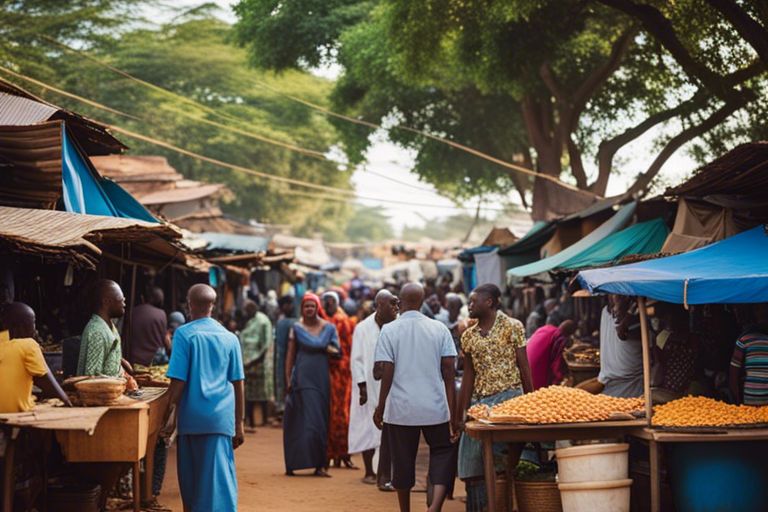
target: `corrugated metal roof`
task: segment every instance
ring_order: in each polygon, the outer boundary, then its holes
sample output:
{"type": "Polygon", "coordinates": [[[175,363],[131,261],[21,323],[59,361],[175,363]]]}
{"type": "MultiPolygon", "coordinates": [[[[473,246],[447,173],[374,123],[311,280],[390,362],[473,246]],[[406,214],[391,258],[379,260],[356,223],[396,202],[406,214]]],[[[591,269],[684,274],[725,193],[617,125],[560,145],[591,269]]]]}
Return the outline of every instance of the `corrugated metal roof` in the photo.
{"type": "Polygon", "coordinates": [[[16,95],[13,95],[0,91],[0,125],[12,125],[17,126],[35,124],[49,120],[58,110],[50,105],[16,95]]]}
{"type": "Polygon", "coordinates": [[[76,214],[52,210],[29,209],[5,207],[0,207],[0,243],[17,252],[46,256],[52,258],[73,261],[83,266],[94,267],[101,250],[96,244],[132,242],[141,243],[167,242],[180,238],[181,234],[177,229],[169,225],[155,224],[132,219],[76,214]]]}
{"type": "Polygon", "coordinates": [[[177,203],[202,199],[214,195],[222,189],[224,185],[218,184],[210,184],[208,185],[200,184],[194,187],[172,189],[138,196],[138,200],[145,205],[153,205],[177,203]]]}

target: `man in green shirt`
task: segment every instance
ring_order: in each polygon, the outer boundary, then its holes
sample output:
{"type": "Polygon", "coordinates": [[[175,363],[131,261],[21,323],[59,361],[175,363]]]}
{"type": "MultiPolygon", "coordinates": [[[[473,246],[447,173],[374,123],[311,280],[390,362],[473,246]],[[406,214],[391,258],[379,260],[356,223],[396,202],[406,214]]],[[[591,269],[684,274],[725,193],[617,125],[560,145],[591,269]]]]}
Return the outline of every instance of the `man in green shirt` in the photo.
{"type": "Polygon", "coordinates": [[[77,374],[90,376],[101,375],[113,377],[125,377],[128,381],[128,389],[134,388],[132,378],[124,372],[122,365],[122,356],[120,335],[112,321],[113,318],[121,318],[125,313],[125,299],[121,289],[116,282],[104,279],[97,282],[94,287],[96,303],[94,313],[85,328],[81,336],[81,340],[77,374]]]}
{"type": "Polygon", "coordinates": [[[268,316],[259,310],[259,306],[254,301],[246,301],[244,311],[248,322],[240,334],[241,349],[245,373],[246,416],[251,428],[255,427],[254,409],[257,404],[261,405],[262,417],[262,425],[267,424],[268,403],[274,400],[273,363],[273,327],[268,316]]]}

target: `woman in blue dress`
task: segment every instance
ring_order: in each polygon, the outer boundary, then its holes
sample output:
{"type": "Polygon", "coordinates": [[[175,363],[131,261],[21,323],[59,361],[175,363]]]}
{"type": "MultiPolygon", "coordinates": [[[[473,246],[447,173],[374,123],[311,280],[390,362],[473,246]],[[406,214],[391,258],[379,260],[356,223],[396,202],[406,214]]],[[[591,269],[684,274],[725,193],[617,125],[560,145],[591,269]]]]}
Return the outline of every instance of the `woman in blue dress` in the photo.
{"type": "Polygon", "coordinates": [[[285,369],[287,395],[283,422],[284,432],[284,454],[287,475],[292,476],[295,470],[315,469],[315,475],[327,477],[327,450],[330,404],[329,358],[341,354],[335,326],[320,317],[320,299],[315,295],[307,292],[301,300],[301,320],[293,325],[289,336],[285,369]]]}

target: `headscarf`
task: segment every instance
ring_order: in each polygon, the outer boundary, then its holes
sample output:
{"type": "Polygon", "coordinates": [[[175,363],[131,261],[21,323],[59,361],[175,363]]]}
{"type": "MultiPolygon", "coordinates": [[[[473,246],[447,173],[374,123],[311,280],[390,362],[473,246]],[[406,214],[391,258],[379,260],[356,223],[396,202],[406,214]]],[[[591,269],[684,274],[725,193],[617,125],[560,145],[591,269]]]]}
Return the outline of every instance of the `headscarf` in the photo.
{"type": "Polygon", "coordinates": [[[341,303],[339,293],[335,291],[331,290],[327,291],[322,294],[322,299],[324,299],[327,297],[333,297],[338,305],[341,306],[341,303]]]}
{"type": "Polygon", "coordinates": [[[185,324],[186,321],[184,315],[178,311],[174,311],[169,315],[168,320],[168,325],[173,327],[177,327],[181,325],[185,324]]]}
{"type": "Polygon", "coordinates": [[[317,310],[317,315],[322,318],[327,320],[327,317],[322,307],[320,299],[316,294],[310,292],[306,292],[303,297],[301,302],[302,310],[303,308],[303,304],[308,301],[315,303],[317,310]]]}

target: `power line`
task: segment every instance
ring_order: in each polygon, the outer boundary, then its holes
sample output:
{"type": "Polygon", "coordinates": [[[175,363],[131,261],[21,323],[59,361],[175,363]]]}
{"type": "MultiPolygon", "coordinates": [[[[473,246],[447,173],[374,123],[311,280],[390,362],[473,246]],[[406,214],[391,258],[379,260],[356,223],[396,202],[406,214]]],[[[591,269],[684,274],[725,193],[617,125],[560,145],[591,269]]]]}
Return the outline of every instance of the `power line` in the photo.
{"type": "MultiPolygon", "coordinates": [[[[391,128],[386,128],[381,125],[358,119],[342,114],[334,112],[326,108],[303,99],[277,90],[260,80],[253,80],[256,84],[279,95],[329,116],[344,120],[348,122],[374,129],[381,129],[388,132],[392,129],[399,129],[423,136],[435,141],[442,143],[508,169],[538,178],[546,180],[566,189],[599,197],[598,195],[561,181],[556,177],[541,173],[500,159],[460,143],[418,129],[403,125],[397,125],[391,128]]],[[[221,115],[217,112],[193,100],[141,79],[127,72],[103,62],[83,51],[75,49],[48,36],[42,36],[47,40],[70,51],[78,54],[118,74],[143,85],[176,97],[202,108],[215,115],[221,115]]],[[[237,119],[227,116],[230,120],[237,119]]]]}
{"type": "MultiPolygon", "coordinates": [[[[313,189],[328,193],[345,194],[347,198],[332,196],[338,200],[347,201],[356,197],[362,200],[368,200],[386,203],[432,208],[451,208],[447,206],[431,204],[414,203],[396,200],[357,195],[354,190],[345,189],[312,183],[297,179],[274,175],[242,166],[230,163],[190,151],[167,142],[123,128],[119,126],[98,121],[109,129],[126,136],[170,150],[191,158],[228,169],[270,180],[313,189]]],[[[35,79],[0,66],[0,70],[44,88],[117,115],[134,119],[145,124],[147,121],[132,115],[54,87],[35,79]]],[[[331,199],[328,195],[322,196],[310,195],[308,196],[323,199],[331,199]]],[[[495,211],[504,211],[504,209],[495,209],[495,211]]],[[[462,210],[467,208],[459,206],[462,210]]]]}

